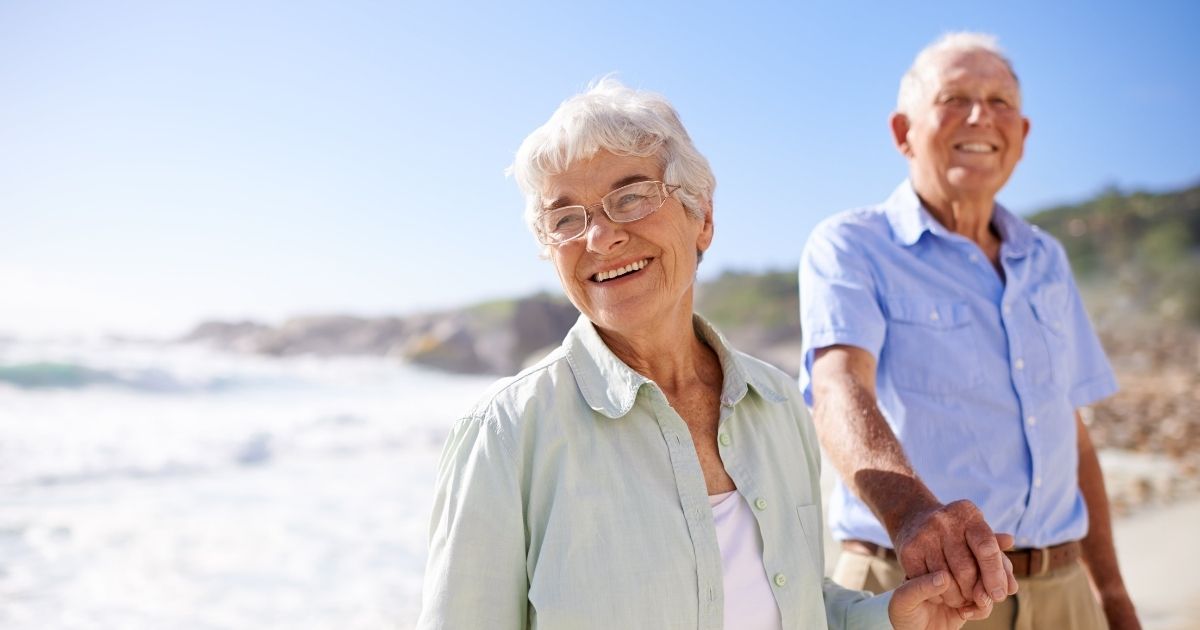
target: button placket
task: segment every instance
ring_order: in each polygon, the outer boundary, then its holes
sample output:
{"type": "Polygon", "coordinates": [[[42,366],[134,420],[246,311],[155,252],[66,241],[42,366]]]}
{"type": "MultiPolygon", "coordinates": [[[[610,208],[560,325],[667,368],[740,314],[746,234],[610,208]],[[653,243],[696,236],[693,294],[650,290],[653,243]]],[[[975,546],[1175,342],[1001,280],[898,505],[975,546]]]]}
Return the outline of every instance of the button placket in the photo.
{"type": "Polygon", "coordinates": [[[675,478],[676,490],[683,509],[683,515],[695,555],[698,596],[701,601],[709,600],[702,610],[700,628],[719,628],[721,623],[720,608],[714,598],[712,584],[721,582],[722,576],[721,556],[715,530],[711,522],[711,510],[698,457],[693,448],[689,448],[690,440],[685,440],[687,425],[663,396],[655,408],[654,413],[665,442],[675,478]]]}

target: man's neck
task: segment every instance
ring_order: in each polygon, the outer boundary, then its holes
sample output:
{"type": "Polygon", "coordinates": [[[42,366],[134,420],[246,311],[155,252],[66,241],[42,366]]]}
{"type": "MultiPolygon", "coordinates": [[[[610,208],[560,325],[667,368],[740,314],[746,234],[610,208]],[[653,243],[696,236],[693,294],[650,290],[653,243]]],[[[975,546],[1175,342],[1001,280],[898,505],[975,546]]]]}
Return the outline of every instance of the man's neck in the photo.
{"type": "Polygon", "coordinates": [[[994,265],[998,266],[1001,238],[999,234],[992,226],[995,203],[994,196],[989,195],[976,198],[952,197],[934,194],[927,195],[918,190],[917,194],[922,204],[937,221],[950,231],[963,236],[976,244],[994,265]]]}

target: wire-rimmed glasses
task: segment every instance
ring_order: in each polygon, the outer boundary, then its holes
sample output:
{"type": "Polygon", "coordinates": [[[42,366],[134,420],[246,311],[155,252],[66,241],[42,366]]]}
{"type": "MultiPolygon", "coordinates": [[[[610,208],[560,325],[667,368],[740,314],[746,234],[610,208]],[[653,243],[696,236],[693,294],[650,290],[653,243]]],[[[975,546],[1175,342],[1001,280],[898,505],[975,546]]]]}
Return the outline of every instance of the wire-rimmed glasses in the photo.
{"type": "Polygon", "coordinates": [[[592,209],[600,206],[611,221],[619,223],[628,223],[644,218],[659,209],[679,186],[667,185],[660,181],[643,181],[626,185],[611,191],[604,196],[599,203],[588,206],[577,205],[546,209],[536,217],[535,226],[538,240],[545,245],[559,245],[582,236],[588,229],[592,209]]]}

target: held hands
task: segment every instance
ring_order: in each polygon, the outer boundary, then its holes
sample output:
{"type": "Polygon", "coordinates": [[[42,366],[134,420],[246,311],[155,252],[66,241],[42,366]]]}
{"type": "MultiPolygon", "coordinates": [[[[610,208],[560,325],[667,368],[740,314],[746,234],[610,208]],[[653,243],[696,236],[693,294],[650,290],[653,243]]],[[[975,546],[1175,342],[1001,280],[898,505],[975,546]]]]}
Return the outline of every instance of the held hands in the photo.
{"type": "Polygon", "coordinates": [[[1013,546],[1013,537],[1007,534],[994,534],[975,505],[965,499],[916,513],[908,519],[896,536],[896,545],[899,561],[907,575],[913,577],[933,575],[943,570],[949,574],[949,585],[934,597],[934,603],[943,603],[950,608],[990,612],[992,603],[999,603],[1018,590],[1010,561],[1001,550],[1013,546]]]}
{"type": "Polygon", "coordinates": [[[962,627],[967,620],[977,620],[986,618],[991,612],[993,604],[989,600],[985,606],[978,608],[973,605],[957,609],[942,603],[936,603],[953,585],[946,571],[939,571],[908,580],[895,590],[888,610],[890,622],[896,630],[956,630],[962,627]]]}

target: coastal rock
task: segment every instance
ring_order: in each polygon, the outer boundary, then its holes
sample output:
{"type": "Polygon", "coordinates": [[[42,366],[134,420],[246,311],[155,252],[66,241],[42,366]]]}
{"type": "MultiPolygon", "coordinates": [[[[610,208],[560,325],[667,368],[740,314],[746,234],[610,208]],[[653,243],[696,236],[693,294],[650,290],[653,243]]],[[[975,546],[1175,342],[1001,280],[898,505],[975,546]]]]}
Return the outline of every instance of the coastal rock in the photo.
{"type": "Polygon", "coordinates": [[[483,362],[475,351],[476,339],[461,322],[450,320],[443,320],[435,323],[430,329],[409,338],[400,351],[400,355],[414,362],[436,368],[450,371],[475,373],[488,371],[489,366],[483,362]]]}
{"type": "Polygon", "coordinates": [[[272,330],[268,325],[250,321],[230,322],[211,321],[202,323],[181,339],[182,342],[189,342],[202,343],[219,349],[236,352],[253,353],[257,352],[258,337],[272,330]]]}
{"type": "Polygon", "coordinates": [[[277,356],[314,355],[320,356],[345,355],[389,356],[449,372],[498,375],[515,373],[521,368],[529,354],[541,348],[557,345],[578,316],[578,312],[565,299],[545,294],[539,294],[520,299],[490,302],[462,309],[400,317],[367,318],[341,315],[296,317],[276,327],[254,322],[204,322],[179,341],[204,343],[229,351],[277,356]]]}

